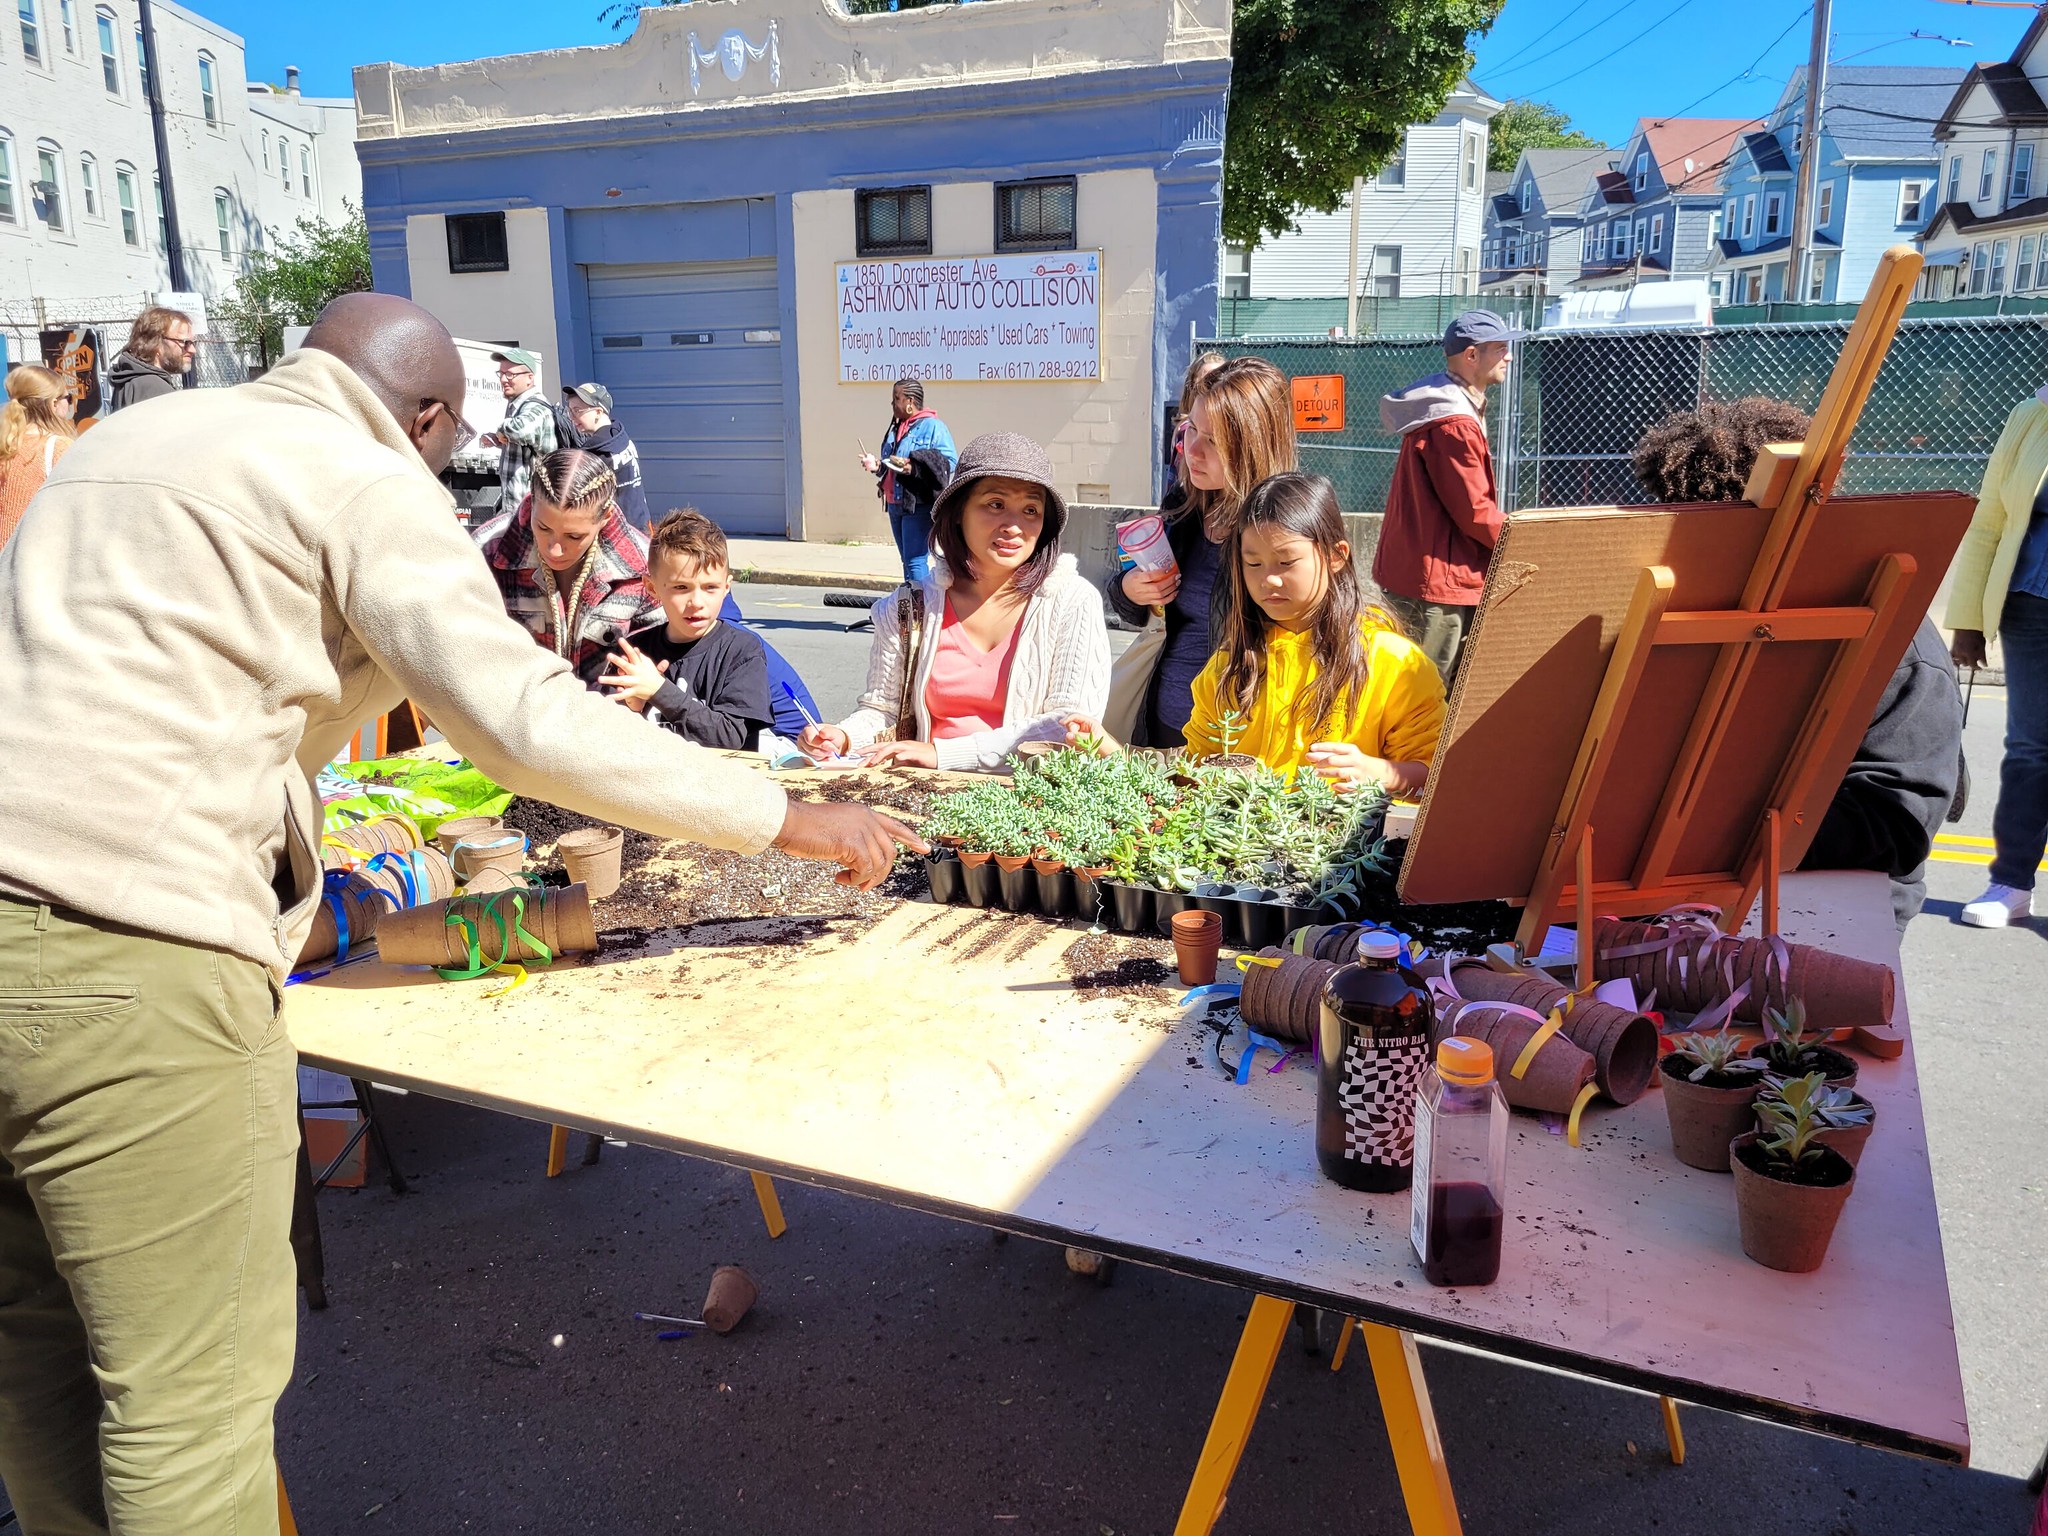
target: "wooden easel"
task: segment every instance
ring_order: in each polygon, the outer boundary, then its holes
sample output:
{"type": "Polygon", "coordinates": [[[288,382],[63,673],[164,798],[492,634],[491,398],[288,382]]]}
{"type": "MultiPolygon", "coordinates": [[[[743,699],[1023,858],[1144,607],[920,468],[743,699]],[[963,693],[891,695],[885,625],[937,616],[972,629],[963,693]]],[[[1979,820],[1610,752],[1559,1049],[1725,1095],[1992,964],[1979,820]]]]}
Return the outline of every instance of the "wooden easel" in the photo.
{"type": "Polygon", "coordinates": [[[1890,665],[1877,644],[1890,630],[1918,563],[1910,553],[1892,553],[1881,561],[1859,605],[1801,607],[1784,604],[1796,565],[1840,472],[1847,446],[1923,263],[1918,253],[1903,246],[1885,252],[1803,443],[1771,445],[1758,457],[1744,499],[1775,512],[1736,608],[1672,612],[1674,574],[1665,566],[1644,567],[1607,667],[1520,924],[1517,943],[1525,954],[1536,953],[1553,918],[1570,913],[1578,923],[1578,986],[1585,989],[1593,980],[1592,927],[1596,915],[1655,912],[1683,902],[1717,901],[1728,929],[1740,927],[1761,891],[1764,897],[1763,932],[1776,933],[1784,826],[1815,786],[1823,751],[1849,720],[1849,703],[1875,667],[1890,665]],[[1731,871],[1675,869],[1680,838],[1710,781],[1715,758],[1731,744],[1735,701],[1765,646],[1824,645],[1836,647],[1832,664],[1751,836],[1731,871]],[[1714,645],[1720,654],[1628,879],[1598,881],[1592,876],[1593,810],[1615,761],[1620,732],[1656,647],[1714,645]]]}

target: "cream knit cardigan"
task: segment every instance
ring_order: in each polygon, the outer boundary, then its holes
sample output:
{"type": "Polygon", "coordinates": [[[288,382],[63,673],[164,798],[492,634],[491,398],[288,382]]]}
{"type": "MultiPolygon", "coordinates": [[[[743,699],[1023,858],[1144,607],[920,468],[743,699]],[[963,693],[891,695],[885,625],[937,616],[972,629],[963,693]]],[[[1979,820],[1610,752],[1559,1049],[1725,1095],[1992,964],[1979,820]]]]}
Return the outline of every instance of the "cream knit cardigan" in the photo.
{"type": "MultiPolygon", "coordinates": [[[[1111,664],[1101,593],[1080,575],[1073,555],[1061,555],[1043,585],[1029,600],[1019,627],[1001,728],[936,742],[938,768],[962,771],[1001,771],[1009,754],[1024,742],[1061,740],[1070,714],[1100,720],[1107,707],[1111,664]]],[[[897,615],[901,589],[873,605],[874,632],[865,687],[855,712],[840,724],[854,747],[872,743],[897,726],[905,659],[897,615]]],[[[913,671],[916,739],[928,739],[931,727],[925,692],[938,643],[950,573],[936,558],[924,586],[926,620],[913,671]]]]}

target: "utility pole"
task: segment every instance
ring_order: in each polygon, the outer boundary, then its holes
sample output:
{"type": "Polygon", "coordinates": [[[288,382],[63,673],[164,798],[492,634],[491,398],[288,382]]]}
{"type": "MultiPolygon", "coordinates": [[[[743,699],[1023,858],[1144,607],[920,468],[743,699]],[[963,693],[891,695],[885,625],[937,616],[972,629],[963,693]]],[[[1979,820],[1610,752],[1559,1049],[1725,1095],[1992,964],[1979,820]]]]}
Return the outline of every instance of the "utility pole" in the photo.
{"type": "Polygon", "coordinates": [[[172,289],[181,292],[192,291],[188,281],[177,213],[162,91],[162,81],[153,16],[152,0],[139,0],[143,55],[148,78],[148,102],[151,118],[159,184],[162,190],[165,240],[172,289]]]}
{"type": "Polygon", "coordinates": [[[1799,161],[1795,182],[1793,218],[1787,255],[1788,302],[1804,303],[1808,292],[1814,235],[1812,215],[1821,139],[1822,117],[1831,26],[1832,0],[1814,0],[1812,37],[1807,71],[1804,110],[1798,149],[1799,161]]]}
{"type": "Polygon", "coordinates": [[[1349,250],[1347,288],[1347,310],[1345,332],[1347,338],[1355,338],[1358,306],[1360,212],[1364,183],[1363,176],[1355,176],[1352,184],[1349,229],[1349,250]]]}

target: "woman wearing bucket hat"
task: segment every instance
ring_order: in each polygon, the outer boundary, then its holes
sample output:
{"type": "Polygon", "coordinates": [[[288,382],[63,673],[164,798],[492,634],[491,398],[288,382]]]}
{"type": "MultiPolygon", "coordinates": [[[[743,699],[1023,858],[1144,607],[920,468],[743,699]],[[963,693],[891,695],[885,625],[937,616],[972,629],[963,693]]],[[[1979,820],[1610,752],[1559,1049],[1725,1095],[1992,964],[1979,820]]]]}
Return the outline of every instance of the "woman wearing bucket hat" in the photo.
{"type": "Polygon", "coordinates": [[[962,451],[955,476],[934,507],[932,570],[920,583],[907,584],[876,605],[867,683],[854,714],[838,725],[811,727],[800,738],[804,750],[817,759],[856,750],[870,762],[993,772],[1024,742],[1063,740],[1068,716],[1099,717],[1107,701],[1110,657],[1100,595],[1058,546],[1067,515],[1045,450],[1021,434],[997,433],[977,437],[962,451]]]}

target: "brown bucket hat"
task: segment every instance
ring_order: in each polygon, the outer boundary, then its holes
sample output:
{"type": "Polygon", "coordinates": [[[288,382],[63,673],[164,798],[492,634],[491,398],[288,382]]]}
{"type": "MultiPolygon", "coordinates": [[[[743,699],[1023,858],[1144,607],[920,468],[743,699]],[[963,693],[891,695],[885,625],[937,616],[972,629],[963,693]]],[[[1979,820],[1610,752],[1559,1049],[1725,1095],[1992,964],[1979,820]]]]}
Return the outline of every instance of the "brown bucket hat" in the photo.
{"type": "Polygon", "coordinates": [[[953,476],[933,507],[935,520],[966,495],[975,481],[992,476],[1033,483],[1043,490],[1046,500],[1046,522],[1043,538],[1058,539],[1068,518],[1066,504],[1052,483],[1053,467],[1047,452],[1033,440],[1018,433],[1000,432],[978,435],[961,450],[953,476]]]}

